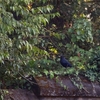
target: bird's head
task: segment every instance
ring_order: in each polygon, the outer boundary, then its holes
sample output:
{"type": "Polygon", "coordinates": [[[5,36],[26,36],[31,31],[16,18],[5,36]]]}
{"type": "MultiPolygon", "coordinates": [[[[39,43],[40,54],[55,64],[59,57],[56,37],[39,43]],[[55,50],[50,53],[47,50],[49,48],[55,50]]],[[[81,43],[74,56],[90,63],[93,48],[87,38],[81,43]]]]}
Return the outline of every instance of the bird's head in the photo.
{"type": "Polygon", "coordinates": [[[61,54],[60,59],[63,59],[65,57],[62,55],[61,54]]]}

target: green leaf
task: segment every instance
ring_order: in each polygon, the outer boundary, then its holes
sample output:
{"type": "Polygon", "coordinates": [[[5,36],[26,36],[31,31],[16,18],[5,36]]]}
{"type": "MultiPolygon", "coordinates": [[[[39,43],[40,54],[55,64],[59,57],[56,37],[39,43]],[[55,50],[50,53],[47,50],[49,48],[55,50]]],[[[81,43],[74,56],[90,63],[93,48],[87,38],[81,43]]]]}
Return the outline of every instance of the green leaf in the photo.
{"type": "Polygon", "coordinates": [[[48,72],[50,73],[50,79],[54,78],[54,74],[53,71],[48,72]]]}

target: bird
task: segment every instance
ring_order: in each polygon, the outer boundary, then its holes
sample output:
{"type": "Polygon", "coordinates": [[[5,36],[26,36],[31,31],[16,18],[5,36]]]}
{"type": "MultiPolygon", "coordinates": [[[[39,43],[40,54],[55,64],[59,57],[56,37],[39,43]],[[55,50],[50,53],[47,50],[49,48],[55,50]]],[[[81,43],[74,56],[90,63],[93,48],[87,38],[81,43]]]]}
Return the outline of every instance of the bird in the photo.
{"type": "Polygon", "coordinates": [[[60,62],[63,67],[67,68],[68,67],[72,67],[72,65],[66,60],[64,56],[61,56],[60,58],[60,62]]]}

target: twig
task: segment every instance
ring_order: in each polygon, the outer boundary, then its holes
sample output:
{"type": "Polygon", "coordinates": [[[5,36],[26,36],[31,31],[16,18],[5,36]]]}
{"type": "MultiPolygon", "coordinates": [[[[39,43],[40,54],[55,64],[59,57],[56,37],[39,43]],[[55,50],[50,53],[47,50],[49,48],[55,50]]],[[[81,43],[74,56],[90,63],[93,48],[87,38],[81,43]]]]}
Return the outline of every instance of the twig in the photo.
{"type": "Polygon", "coordinates": [[[93,89],[93,93],[96,94],[96,92],[95,87],[92,82],[91,82],[93,89]]]}
{"type": "Polygon", "coordinates": [[[24,76],[20,73],[19,74],[20,76],[29,82],[29,83],[39,85],[37,83],[33,82],[32,82],[29,80],[24,76]]]}
{"type": "MultiPolygon", "coordinates": [[[[81,88],[87,93],[89,93],[89,91],[84,87],[81,88]]],[[[70,75],[68,75],[69,78],[74,85],[75,85],[71,79],[70,75]]],[[[81,80],[80,77],[79,79],[81,80]]],[[[81,84],[83,85],[82,82],[81,84]]],[[[81,81],[80,80],[80,82],[81,82],[81,81]]]]}
{"type": "Polygon", "coordinates": [[[84,87],[81,88],[89,94],[89,91],[84,87]]]}

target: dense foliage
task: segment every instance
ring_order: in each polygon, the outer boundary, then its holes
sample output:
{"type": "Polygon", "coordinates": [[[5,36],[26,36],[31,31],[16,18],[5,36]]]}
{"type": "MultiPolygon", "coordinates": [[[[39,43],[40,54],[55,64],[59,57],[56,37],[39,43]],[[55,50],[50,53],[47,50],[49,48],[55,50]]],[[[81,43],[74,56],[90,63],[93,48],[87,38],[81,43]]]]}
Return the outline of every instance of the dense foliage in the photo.
{"type": "Polygon", "coordinates": [[[99,16],[100,10],[100,2],[94,2],[86,0],[50,0],[1,0],[0,3],[0,83],[3,88],[8,86],[12,82],[21,78],[21,75],[25,76],[31,74],[35,76],[40,76],[44,75],[49,76],[52,78],[56,75],[74,74],[79,75],[80,73],[88,78],[93,81],[97,80],[98,82],[100,79],[99,71],[100,65],[100,42],[99,38],[100,28],[99,23],[100,25],[100,20],[99,16]],[[72,64],[74,68],[67,68],[69,69],[62,68],[59,62],[59,57],[60,55],[64,55],[72,64]]]}

